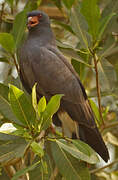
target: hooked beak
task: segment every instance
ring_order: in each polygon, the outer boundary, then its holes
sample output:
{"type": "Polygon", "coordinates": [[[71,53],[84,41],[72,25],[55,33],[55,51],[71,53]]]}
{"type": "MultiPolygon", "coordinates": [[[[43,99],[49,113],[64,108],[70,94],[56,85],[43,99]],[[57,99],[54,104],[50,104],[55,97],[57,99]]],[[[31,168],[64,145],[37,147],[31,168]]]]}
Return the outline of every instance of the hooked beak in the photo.
{"type": "Polygon", "coordinates": [[[30,29],[35,26],[39,23],[39,20],[37,16],[32,16],[34,17],[28,17],[27,24],[27,28],[30,29]]]}
{"type": "Polygon", "coordinates": [[[31,24],[30,22],[32,18],[33,17],[28,17],[27,21],[27,25],[26,23],[28,29],[32,28],[31,27],[30,23],[31,24]]]}

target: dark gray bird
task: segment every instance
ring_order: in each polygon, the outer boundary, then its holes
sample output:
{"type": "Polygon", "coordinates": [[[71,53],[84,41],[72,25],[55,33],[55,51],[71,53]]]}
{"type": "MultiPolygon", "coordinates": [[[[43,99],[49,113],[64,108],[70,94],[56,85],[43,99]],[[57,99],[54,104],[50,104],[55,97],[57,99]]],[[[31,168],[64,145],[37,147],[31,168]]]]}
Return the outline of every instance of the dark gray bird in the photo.
{"type": "Polygon", "coordinates": [[[65,112],[69,115],[69,117],[78,124],[78,130],[80,139],[91,146],[103,159],[107,162],[109,158],[109,154],[104,142],[101,136],[95,123],[95,118],[93,112],[91,108],[84,88],[78,76],[72,66],[65,58],[61,52],[58,49],[56,45],[54,36],[50,26],[50,21],[48,15],[41,11],[33,11],[28,14],[27,25],[29,32],[27,39],[22,46],[19,54],[20,60],[20,75],[22,83],[26,90],[30,93],[34,84],[37,82],[37,94],[39,98],[44,95],[45,95],[48,101],[52,95],[58,94],[64,94],[64,97],[62,98],[60,108],[58,113],[65,112]]]}

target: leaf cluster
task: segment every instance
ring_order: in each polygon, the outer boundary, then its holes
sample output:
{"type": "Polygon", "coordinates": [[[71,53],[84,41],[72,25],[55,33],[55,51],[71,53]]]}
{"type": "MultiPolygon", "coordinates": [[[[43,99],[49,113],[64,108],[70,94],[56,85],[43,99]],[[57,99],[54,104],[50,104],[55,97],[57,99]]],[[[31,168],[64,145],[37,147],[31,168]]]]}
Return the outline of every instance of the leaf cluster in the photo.
{"type": "MultiPolygon", "coordinates": [[[[95,164],[99,161],[94,151],[86,144],[78,140],[73,140],[63,136],[62,131],[58,128],[53,132],[51,130],[53,116],[59,109],[61,99],[64,95],[56,95],[51,98],[49,102],[45,102],[47,98],[43,97],[37,102],[36,87],[36,83],[32,89],[32,97],[29,97],[23,89],[18,75],[19,71],[18,59],[17,57],[18,49],[27,35],[26,26],[26,16],[28,11],[35,9],[41,4],[41,0],[33,0],[24,2],[22,11],[19,11],[21,0],[5,0],[1,6],[0,21],[0,62],[3,66],[2,76],[0,86],[0,125],[1,125],[7,122],[12,123],[16,130],[10,134],[6,129],[6,134],[2,132],[0,134],[0,163],[2,168],[8,171],[11,166],[17,171],[12,173],[7,171],[9,178],[14,180],[24,176],[26,179],[26,175],[28,172],[30,179],[44,179],[71,180],[75,179],[82,180],[87,180],[91,179],[89,169],[86,163],[95,164]],[[10,12],[6,11],[7,7],[9,8],[10,12]],[[21,164],[19,169],[17,164],[21,164]]],[[[117,134],[118,92],[118,67],[117,56],[118,52],[117,41],[118,43],[117,34],[118,2],[115,0],[102,1],[94,0],[51,0],[52,4],[57,6],[62,14],[67,14],[60,20],[53,20],[52,24],[59,28],[59,32],[57,34],[57,45],[60,49],[70,60],[87,90],[92,108],[96,116],[96,122],[98,126],[105,135],[108,142],[111,143],[116,154],[114,159],[118,158],[117,155],[118,138],[117,134]],[[62,32],[62,38],[59,36],[62,32]],[[94,101],[90,97],[94,97],[94,101]]],[[[100,177],[109,178],[113,179],[118,176],[117,173],[118,170],[116,166],[115,171],[112,167],[108,173],[97,170],[93,171],[100,177]]]]}

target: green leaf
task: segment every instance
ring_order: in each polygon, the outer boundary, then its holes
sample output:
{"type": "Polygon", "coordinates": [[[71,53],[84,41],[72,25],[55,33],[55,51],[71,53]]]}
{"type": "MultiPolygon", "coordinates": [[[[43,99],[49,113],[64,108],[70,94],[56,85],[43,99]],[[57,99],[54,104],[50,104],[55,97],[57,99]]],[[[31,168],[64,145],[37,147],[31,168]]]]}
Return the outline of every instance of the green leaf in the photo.
{"type": "Polygon", "coordinates": [[[97,4],[98,0],[83,0],[82,3],[81,13],[83,14],[87,21],[89,26],[89,32],[92,36],[94,41],[96,40],[98,36],[98,32],[100,24],[100,10],[97,4]]]}
{"type": "Polygon", "coordinates": [[[8,52],[12,54],[14,52],[15,48],[15,42],[12,35],[9,33],[0,33],[0,43],[4,49],[8,52]]]}
{"type": "Polygon", "coordinates": [[[114,0],[109,0],[109,2],[108,0],[106,4],[105,2],[105,5],[101,15],[102,17],[102,19],[106,17],[112,13],[117,13],[118,9],[118,1],[114,0]]]}
{"type": "Polygon", "coordinates": [[[57,45],[60,49],[63,54],[68,57],[72,58],[81,63],[84,64],[89,67],[92,67],[90,64],[86,63],[84,59],[81,58],[79,54],[81,53],[82,55],[82,53],[86,55],[88,54],[88,52],[82,51],[74,48],[68,45],[63,44],[58,41],[57,40],[57,45]]]}
{"type": "MultiPolygon", "coordinates": [[[[53,172],[52,165],[52,158],[51,160],[47,153],[45,153],[45,154],[41,159],[41,163],[33,170],[29,172],[29,176],[31,180],[33,179],[36,180],[41,180],[39,179],[45,180],[49,180],[51,176],[52,170],[53,172]]],[[[34,162],[39,160],[40,159],[36,156],[35,160],[34,161],[34,162]]]]}
{"type": "Polygon", "coordinates": [[[11,180],[18,180],[18,177],[22,176],[22,175],[27,173],[27,172],[31,171],[37,167],[37,165],[41,162],[39,161],[30,166],[20,170],[17,172],[16,173],[11,180]]]}
{"type": "Polygon", "coordinates": [[[10,85],[9,93],[9,97],[12,109],[17,118],[25,125],[27,125],[29,128],[30,129],[31,124],[35,123],[36,114],[33,108],[31,103],[28,100],[23,91],[22,91],[16,87],[12,85],[10,85]]]}
{"type": "Polygon", "coordinates": [[[36,112],[37,112],[37,100],[36,91],[36,87],[37,83],[36,82],[32,89],[32,104],[36,112]]]}
{"type": "Polygon", "coordinates": [[[40,156],[40,157],[44,156],[44,152],[40,144],[34,141],[33,141],[30,146],[31,146],[32,149],[34,153],[40,156]]]}
{"type": "Polygon", "coordinates": [[[95,102],[91,99],[89,97],[89,101],[93,111],[97,120],[96,121],[96,122],[99,126],[101,120],[98,107],[95,102]]]}
{"type": "Polygon", "coordinates": [[[45,110],[46,106],[46,100],[44,96],[39,100],[38,105],[38,111],[39,117],[41,113],[45,110]]]}
{"type": "Polygon", "coordinates": [[[66,7],[66,8],[70,9],[74,3],[76,1],[74,0],[62,0],[64,4],[66,7]]]}
{"type": "Polygon", "coordinates": [[[53,24],[54,23],[61,26],[62,27],[66,30],[74,35],[75,35],[75,34],[72,29],[71,26],[62,22],[57,20],[53,20],[53,24]]]}
{"type": "Polygon", "coordinates": [[[25,139],[17,136],[5,134],[4,133],[0,133],[0,163],[4,163],[11,160],[15,158],[23,157],[24,154],[29,144],[29,143],[26,142],[25,139]]]}
{"type": "Polygon", "coordinates": [[[112,18],[112,17],[116,15],[116,13],[112,13],[102,19],[100,22],[99,32],[98,39],[102,39],[101,38],[108,24],[112,18]]]}
{"type": "Polygon", "coordinates": [[[8,86],[3,85],[5,84],[0,83],[0,113],[6,118],[12,122],[16,123],[17,124],[22,125],[22,123],[17,119],[16,118],[12,111],[8,98],[9,89],[8,86]]]}
{"type": "Polygon", "coordinates": [[[70,163],[71,161],[73,167],[75,168],[81,179],[82,180],[91,180],[90,173],[87,167],[87,164],[84,162],[82,162],[70,155],[70,154],[66,152],[66,157],[67,155],[68,160],[70,160],[70,163]]]}
{"type": "Polygon", "coordinates": [[[47,129],[50,125],[51,124],[51,120],[52,116],[56,113],[59,108],[60,104],[60,101],[63,95],[59,94],[60,95],[54,95],[50,100],[47,105],[45,110],[42,114],[43,120],[41,129],[43,130],[47,129]]]}
{"type": "Polygon", "coordinates": [[[87,162],[91,164],[94,164],[98,162],[99,161],[97,156],[94,150],[88,145],[83,142],[79,140],[72,140],[72,143],[68,143],[64,140],[56,140],[56,144],[57,143],[59,147],[63,149],[69,153],[74,157],[80,160],[87,162]]]}
{"type": "Polygon", "coordinates": [[[18,48],[20,44],[23,37],[26,26],[26,21],[27,9],[24,10],[16,15],[13,26],[12,34],[13,34],[15,41],[15,47],[18,48]]]}
{"type": "Polygon", "coordinates": [[[90,176],[85,164],[83,163],[82,163],[73,157],[69,153],[65,152],[65,150],[58,145],[59,144],[53,141],[52,143],[51,141],[51,144],[52,154],[57,167],[58,167],[59,171],[66,179],[70,180],[74,179],[81,180],[86,180],[87,177],[87,180],[90,180],[90,176]]]}
{"type": "Polygon", "coordinates": [[[15,128],[18,128],[16,130],[12,132],[12,135],[14,135],[18,136],[23,137],[29,140],[30,139],[32,139],[32,137],[28,130],[27,130],[16,125],[15,124],[15,128]]]}
{"type": "Polygon", "coordinates": [[[70,21],[73,32],[76,34],[80,41],[81,47],[82,48],[88,49],[89,45],[90,47],[91,42],[91,38],[89,34],[87,33],[88,31],[88,25],[86,21],[85,20],[84,16],[80,13],[80,9],[79,6],[75,6],[71,9],[70,16],[70,21]]]}
{"type": "MultiPolygon", "coordinates": [[[[86,75],[87,71],[86,70],[86,66],[82,63],[81,63],[75,59],[72,58],[71,60],[71,64],[72,64],[75,70],[78,74],[82,82],[86,79],[86,75]]],[[[85,62],[89,62],[87,60],[88,58],[89,57],[85,56],[84,57],[85,62]]]]}
{"type": "Polygon", "coordinates": [[[94,164],[99,162],[99,160],[98,156],[97,156],[95,151],[87,144],[80,140],[72,140],[72,142],[77,149],[81,152],[88,156],[90,159],[88,161],[90,164],[94,164]]]}
{"type": "Polygon", "coordinates": [[[112,64],[110,64],[104,57],[102,60],[98,62],[98,66],[99,80],[100,85],[102,93],[103,92],[112,92],[115,87],[115,84],[117,81],[116,73],[112,64]]]}

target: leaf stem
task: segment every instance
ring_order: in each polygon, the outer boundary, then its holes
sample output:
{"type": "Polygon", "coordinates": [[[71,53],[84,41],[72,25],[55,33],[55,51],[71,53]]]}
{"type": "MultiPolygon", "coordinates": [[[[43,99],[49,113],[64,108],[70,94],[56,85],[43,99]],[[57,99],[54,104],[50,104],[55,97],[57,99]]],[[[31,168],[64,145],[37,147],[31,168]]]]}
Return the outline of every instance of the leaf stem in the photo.
{"type": "Polygon", "coordinates": [[[101,171],[104,169],[109,167],[117,163],[118,163],[118,159],[117,159],[112,162],[100,168],[94,169],[90,171],[91,174],[100,172],[101,171]]]}
{"type": "Polygon", "coordinates": [[[108,125],[104,125],[106,126],[104,127],[100,130],[101,134],[104,130],[105,129],[106,129],[118,126],[118,122],[114,123],[112,123],[108,125]]]}
{"type": "Polygon", "coordinates": [[[98,69],[97,62],[98,64],[98,59],[97,55],[93,52],[92,52],[94,63],[94,67],[96,74],[96,82],[97,94],[98,100],[99,112],[100,118],[102,122],[103,128],[105,125],[102,115],[102,111],[101,102],[101,96],[100,89],[99,80],[98,69]]]}

